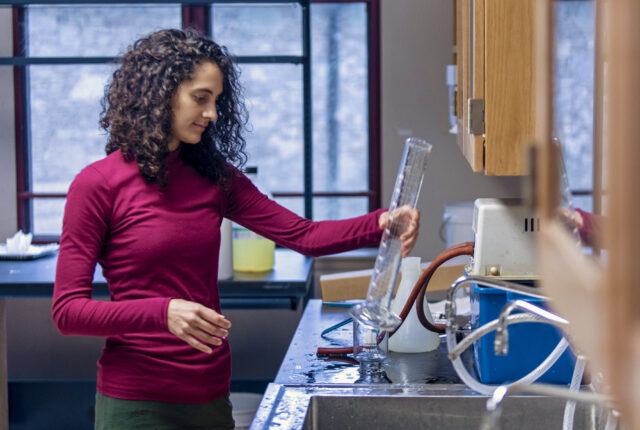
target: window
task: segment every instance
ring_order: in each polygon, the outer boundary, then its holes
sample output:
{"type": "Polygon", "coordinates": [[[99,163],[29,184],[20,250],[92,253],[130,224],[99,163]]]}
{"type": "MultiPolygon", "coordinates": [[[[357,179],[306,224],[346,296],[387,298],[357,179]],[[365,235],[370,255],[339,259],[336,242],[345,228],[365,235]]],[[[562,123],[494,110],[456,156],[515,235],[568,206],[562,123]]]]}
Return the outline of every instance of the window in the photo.
{"type": "MultiPolygon", "coordinates": [[[[26,8],[24,18],[26,33],[26,54],[30,57],[47,57],[62,60],[56,64],[31,64],[24,69],[23,81],[26,85],[26,120],[29,140],[24,191],[30,191],[35,195],[64,195],[75,175],[86,165],[103,157],[106,136],[97,126],[104,86],[116,67],[109,58],[97,64],[78,63],[92,57],[115,57],[139,36],[162,27],[180,27],[180,7],[176,5],[84,5],[49,6],[32,5],[26,8]],[[67,62],[61,59],[72,56],[78,58],[67,62]]],[[[25,200],[23,206],[27,206],[25,220],[31,220],[31,226],[21,225],[40,235],[57,235],[60,231],[65,198],[55,197],[36,197],[25,200]]]]}
{"type": "Polygon", "coordinates": [[[562,144],[569,185],[572,190],[574,207],[592,212],[594,208],[593,196],[594,182],[594,142],[593,135],[594,110],[595,6],[595,1],[565,1],[555,1],[555,64],[554,95],[555,129],[562,144]]]}
{"type": "Polygon", "coordinates": [[[66,192],[74,176],[86,165],[103,157],[106,135],[98,126],[101,98],[108,79],[116,66],[113,61],[138,37],[161,28],[195,26],[210,34],[214,40],[226,46],[238,60],[251,122],[247,137],[248,165],[258,165],[260,181],[283,206],[311,219],[332,219],[360,215],[379,206],[379,162],[377,38],[378,0],[319,2],[311,4],[309,13],[305,12],[308,1],[294,1],[190,4],[101,4],[29,5],[14,8],[14,22],[21,23],[13,33],[23,44],[24,50],[0,61],[17,69],[19,78],[16,82],[16,117],[22,131],[16,138],[20,158],[18,191],[19,227],[32,232],[41,240],[52,240],[60,234],[66,192]]]}

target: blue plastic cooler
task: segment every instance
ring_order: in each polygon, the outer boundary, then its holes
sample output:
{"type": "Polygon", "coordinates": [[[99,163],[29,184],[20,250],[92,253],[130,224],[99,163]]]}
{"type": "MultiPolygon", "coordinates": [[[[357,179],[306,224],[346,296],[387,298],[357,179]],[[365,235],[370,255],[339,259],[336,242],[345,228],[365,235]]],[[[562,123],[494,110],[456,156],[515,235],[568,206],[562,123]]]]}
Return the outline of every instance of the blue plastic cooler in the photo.
{"type": "MultiPolygon", "coordinates": [[[[509,346],[508,355],[494,355],[494,347],[495,331],[484,336],[474,343],[473,347],[476,368],[480,382],[490,384],[500,384],[517,380],[534,370],[552,351],[561,339],[560,330],[548,324],[531,322],[514,324],[508,327],[509,335],[509,346]]],[[[500,311],[507,302],[521,299],[543,308],[543,300],[497,289],[473,285],[471,293],[471,324],[474,329],[499,317],[500,311]]],[[[538,381],[547,383],[564,384],[570,384],[575,364],[575,357],[568,348],[560,358],[538,381]]]]}

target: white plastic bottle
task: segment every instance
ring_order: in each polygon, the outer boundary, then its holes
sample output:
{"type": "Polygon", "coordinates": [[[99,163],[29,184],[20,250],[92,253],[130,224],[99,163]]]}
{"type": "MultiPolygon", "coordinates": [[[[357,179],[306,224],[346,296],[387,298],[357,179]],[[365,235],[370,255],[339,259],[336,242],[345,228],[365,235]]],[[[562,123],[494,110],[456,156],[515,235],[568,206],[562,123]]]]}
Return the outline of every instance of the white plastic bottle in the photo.
{"type": "MultiPolygon", "coordinates": [[[[388,346],[391,351],[410,353],[428,352],[437,349],[440,343],[439,335],[424,328],[417,317],[416,306],[414,304],[405,320],[401,326],[389,339],[388,346]]],[[[391,304],[391,310],[397,315],[399,315],[421,274],[419,257],[407,257],[402,260],[401,265],[401,269],[402,277],[396,295],[391,304]]],[[[424,307],[427,318],[433,324],[433,319],[429,310],[427,303],[425,299],[424,307]]]]}
{"type": "Polygon", "coordinates": [[[218,268],[218,280],[223,280],[232,278],[233,274],[232,249],[232,222],[224,217],[221,226],[221,237],[218,268]]]}

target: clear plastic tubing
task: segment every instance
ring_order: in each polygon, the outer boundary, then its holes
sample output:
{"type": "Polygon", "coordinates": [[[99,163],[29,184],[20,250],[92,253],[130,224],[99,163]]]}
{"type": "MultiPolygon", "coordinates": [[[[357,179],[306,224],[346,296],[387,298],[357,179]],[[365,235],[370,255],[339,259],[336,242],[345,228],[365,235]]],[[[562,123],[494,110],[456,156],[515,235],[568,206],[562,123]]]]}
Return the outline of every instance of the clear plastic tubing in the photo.
{"type": "Polygon", "coordinates": [[[405,231],[408,226],[408,217],[401,211],[396,209],[408,206],[415,208],[421,188],[424,170],[431,152],[432,146],[422,139],[411,137],[406,140],[401,162],[399,168],[389,209],[389,219],[381,241],[365,303],[353,307],[350,312],[351,316],[365,326],[384,331],[394,330],[401,323],[401,319],[390,310],[390,303],[400,267],[401,255],[401,243],[399,238],[405,231]]]}

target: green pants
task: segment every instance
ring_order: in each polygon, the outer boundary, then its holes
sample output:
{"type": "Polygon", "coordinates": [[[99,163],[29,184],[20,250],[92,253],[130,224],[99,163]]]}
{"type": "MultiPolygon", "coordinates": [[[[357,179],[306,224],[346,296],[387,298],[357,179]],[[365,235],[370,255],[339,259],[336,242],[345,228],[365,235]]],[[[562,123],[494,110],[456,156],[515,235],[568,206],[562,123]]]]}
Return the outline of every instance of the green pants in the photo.
{"type": "Polygon", "coordinates": [[[234,429],[234,421],[232,415],[232,408],[228,395],[205,404],[188,404],[153,401],[127,400],[110,397],[97,392],[95,407],[95,430],[128,430],[135,429],[164,430],[211,429],[230,430],[234,429]]]}

